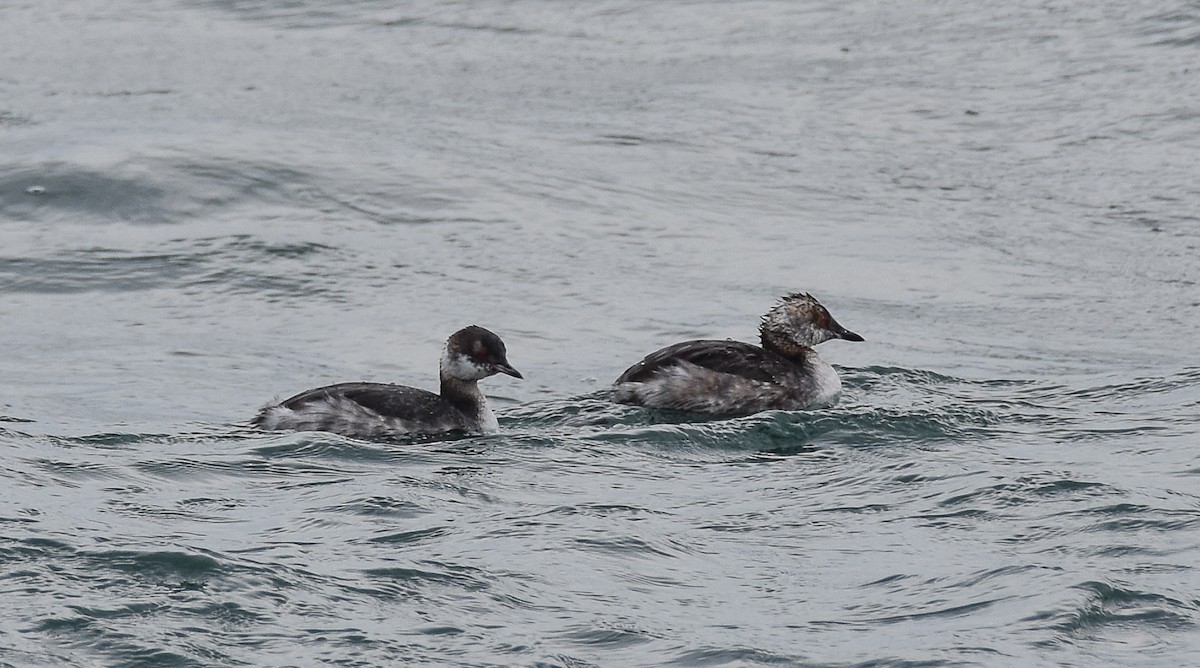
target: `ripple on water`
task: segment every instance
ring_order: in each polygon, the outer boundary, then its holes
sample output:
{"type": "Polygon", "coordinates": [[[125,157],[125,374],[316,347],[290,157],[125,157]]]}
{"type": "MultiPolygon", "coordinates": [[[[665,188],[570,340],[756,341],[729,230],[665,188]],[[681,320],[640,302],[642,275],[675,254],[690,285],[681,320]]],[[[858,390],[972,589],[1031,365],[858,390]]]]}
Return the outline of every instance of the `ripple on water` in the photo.
{"type": "Polygon", "coordinates": [[[368,542],[386,544],[398,547],[407,547],[444,537],[452,533],[450,529],[443,527],[429,527],[427,528],[393,532],[375,536],[370,538],[368,542]]]}
{"type": "Polygon", "coordinates": [[[430,513],[431,509],[410,500],[384,496],[372,496],[364,498],[356,499],[330,506],[319,510],[324,512],[347,513],[361,516],[403,519],[413,519],[430,513]]]}
{"type": "Polygon", "coordinates": [[[969,491],[947,497],[938,502],[938,506],[944,508],[956,508],[966,505],[976,505],[994,508],[1034,505],[1045,499],[1074,499],[1103,498],[1114,493],[1116,489],[1106,483],[1073,480],[1065,474],[1045,472],[991,485],[975,486],[969,491]]]}
{"type": "Polygon", "coordinates": [[[506,425],[518,434],[536,428],[540,434],[550,430],[566,437],[601,443],[621,443],[675,449],[713,448],[795,454],[836,446],[859,446],[937,443],[941,441],[983,440],[1031,420],[1022,403],[983,398],[962,387],[966,382],[935,374],[892,369],[856,371],[853,392],[871,392],[871,403],[861,403],[849,396],[838,407],[808,411],[769,411],[748,416],[728,418],[620,405],[609,402],[607,390],[576,398],[530,404],[506,412],[506,425]],[[886,384],[891,391],[879,389],[886,384]]]}
{"type": "Polygon", "coordinates": [[[784,654],[746,647],[717,647],[709,646],[683,651],[669,661],[666,665],[685,666],[723,666],[734,665],[757,666],[798,666],[813,665],[801,656],[784,654]]]}
{"type": "MultiPolygon", "coordinates": [[[[706,448],[750,450],[788,455],[814,451],[829,447],[915,445],[926,448],[943,443],[983,442],[1006,436],[1048,435],[1060,441],[1126,440],[1130,437],[1161,434],[1173,429],[1160,416],[1139,413],[1145,405],[1159,403],[1177,408],[1179,396],[1197,392],[1200,387],[1200,372],[1192,367],[1170,376],[1146,378],[1134,382],[1080,389],[1019,380],[966,380],[922,370],[886,367],[843,370],[846,390],[838,407],[808,411],[771,411],[743,417],[724,418],[611,404],[606,389],[566,400],[527,404],[506,413],[506,425],[518,433],[531,429],[599,443],[623,443],[679,450],[706,448]],[[1137,403],[1127,410],[1115,406],[1124,396],[1137,403]]],[[[1186,416],[1172,416],[1176,422],[1186,416]]]]}
{"type": "Polygon", "coordinates": [[[0,275],[9,283],[9,291],[33,293],[134,292],[153,289],[214,290],[217,294],[258,293],[291,297],[302,296],[340,301],[348,294],[327,281],[323,271],[312,266],[297,268],[297,254],[328,253],[327,248],[316,244],[302,247],[250,242],[239,236],[217,240],[167,242],[153,252],[100,247],[54,251],[39,257],[0,257],[0,275]]]}
{"type": "Polygon", "coordinates": [[[624,558],[638,557],[643,558],[664,557],[673,558],[692,552],[691,548],[679,542],[667,539],[658,540],[653,542],[628,535],[600,535],[602,536],[579,537],[574,539],[572,543],[585,551],[616,554],[624,558]]]}
{"type": "Polygon", "coordinates": [[[283,462],[301,460],[357,462],[366,464],[387,462],[397,464],[429,461],[425,447],[406,447],[412,442],[384,443],[357,440],[330,433],[285,432],[280,435],[268,435],[269,444],[252,448],[250,452],[267,460],[283,462]]]}
{"type": "Polygon", "coordinates": [[[1184,4],[1165,12],[1150,15],[1141,19],[1141,34],[1151,38],[1150,45],[1191,48],[1200,45],[1200,29],[1196,29],[1200,22],[1200,11],[1196,11],[1195,7],[1184,4]]]}
{"type": "Polygon", "coordinates": [[[330,202],[318,177],[293,167],[266,162],[214,159],[203,162],[188,159],[178,163],[167,160],[144,159],[137,163],[119,163],[102,170],[64,162],[49,163],[0,171],[0,212],[7,220],[34,221],[44,224],[79,222],[90,224],[113,222],[148,224],[180,223],[197,216],[212,220],[241,205],[270,203],[281,204],[305,203],[315,209],[330,202]]]}
{"type": "Polygon", "coordinates": [[[168,192],[144,173],[123,174],[118,171],[103,172],[63,163],[53,163],[39,166],[0,171],[0,216],[11,221],[37,221],[42,223],[83,218],[90,221],[160,222],[169,219],[168,192]]]}
{"type": "Polygon", "coordinates": [[[614,622],[603,626],[580,624],[562,631],[559,635],[576,644],[610,650],[636,646],[661,638],[659,634],[640,628],[633,622],[621,625],[614,622]]]}
{"type": "Polygon", "coordinates": [[[418,561],[409,566],[398,566],[364,569],[360,571],[365,579],[345,586],[350,590],[379,599],[395,599],[435,601],[468,593],[490,592],[496,576],[478,568],[432,561],[418,561]]]}
{"type": "Polygon", "coordinates": [[[1200,526],[1200,509],[1186,508],[1155,508],[1144,504],[1118,503],[1077,511],[1074,515],[1077,520],[1092,520],[1092,524],[1084,531],[1130,533],[1146,530],[1158,532],[1170,532],[1187,531],[1200,526]]]}
{"type": "Polygon", "coordinates": [[[1051,621],[1058,632],[1074,638],[1099,638],[1123,633],[1135,636],[1154,630],[1170,633],[1195,630],[1200,623],[1200,598],[1181,599],[1138,589],[1127,584],[1108,581],[1087,581],[1075,586],[1082,595],[1081,600],[1070,609],[1038,614],[1030,619],[1042,622],[1051,621]]]}

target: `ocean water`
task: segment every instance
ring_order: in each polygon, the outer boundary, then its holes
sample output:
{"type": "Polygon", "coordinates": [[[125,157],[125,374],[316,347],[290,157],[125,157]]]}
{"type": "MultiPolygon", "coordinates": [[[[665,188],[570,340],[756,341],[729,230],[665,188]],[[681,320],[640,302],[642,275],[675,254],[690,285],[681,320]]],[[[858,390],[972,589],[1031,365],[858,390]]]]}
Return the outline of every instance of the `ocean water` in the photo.
{"type": "Polygon", "coordinates": [[[1169,666],[1195,663],[1200,642],[1200,6],[1165,2],[405,2],[50,0],[0,4],[0,372],[0,666],[1169,666]],[[610,404],[607,384],[645,353],[686,338],[754,338],[757,319],[781,294],[810,290],[866,342],[822,345],[846,384],[841,404],[826,410],[707,420],[610,404]],[[488,379],[502,434],[440,442],[371,443],[325,434],[255,432],[247,421],[267,401],[326,383],[366,379],[435,388],[438,350],[449,332],[474,322],[500,333],[525,380],[488,379]]]}

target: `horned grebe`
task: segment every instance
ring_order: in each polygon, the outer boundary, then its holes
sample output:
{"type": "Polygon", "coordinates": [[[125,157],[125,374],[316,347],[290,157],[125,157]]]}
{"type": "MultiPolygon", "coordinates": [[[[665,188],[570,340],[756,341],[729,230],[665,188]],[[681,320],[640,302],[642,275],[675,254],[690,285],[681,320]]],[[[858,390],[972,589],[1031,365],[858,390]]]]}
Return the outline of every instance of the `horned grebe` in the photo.
{"type": "Polygon", "coordinates": [[[451,433],[495,433],[498,429],[498,422],[476,382],[500,372],[519,379],[523,376],[507,362],[505,345],[498,336],[486,329],[473,325],[457,331],[447,340],[440,362],[440,395],[416,388],[391,384],[359,382],[342,383],[309,390],[281,402],[264,407],[252,421],[253,425],[269,430],[327,431],[358,438],[389,438],[419,435],[435,435],[451,433]]]}
{"type": "Polygon", "coordinates": [[[842,327],[814,297],[803,292],[786,296],[763,316],[759,329],[762,347],[731,340],[696,340],[679,343],[656,351],[625,371],[614,383],[613,400],[620,403],[721,415],[745,415],[766,410],[792,410],[833,405],[841,392],[841,382],[835,370],[817,355],[812,347],[833,338],[863,342],[863,337],[842,327]]]}

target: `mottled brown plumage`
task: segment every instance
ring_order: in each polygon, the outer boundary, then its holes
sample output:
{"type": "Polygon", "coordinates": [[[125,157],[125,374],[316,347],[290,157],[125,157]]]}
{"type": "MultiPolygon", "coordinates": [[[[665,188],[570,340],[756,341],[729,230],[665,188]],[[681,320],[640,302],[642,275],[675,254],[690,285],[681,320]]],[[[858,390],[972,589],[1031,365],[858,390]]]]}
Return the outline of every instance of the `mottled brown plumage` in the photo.
{"type": "Polygon", "coordinates": [[[775,409],[793,410],[826,405],[835,402],[842,386],[836,372],[818,356],[812,347],[831,338],[862,342],[862,337],[842,327],[816,299],[807,294],[796,293],[786,296],[762,318],[760,326],[761,347],[737,341],[696,340],[679,343],[652,353],[625,371],[614,383],[613,399],[617,402],[651,407],[725,415],[740,415],[775,409]]]}

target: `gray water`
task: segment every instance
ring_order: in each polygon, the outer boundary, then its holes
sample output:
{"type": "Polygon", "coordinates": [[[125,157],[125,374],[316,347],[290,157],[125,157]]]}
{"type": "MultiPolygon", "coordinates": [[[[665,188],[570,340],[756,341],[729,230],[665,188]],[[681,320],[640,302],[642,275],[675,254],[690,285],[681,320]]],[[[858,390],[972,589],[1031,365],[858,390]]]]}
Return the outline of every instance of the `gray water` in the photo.
{"type": "Polygon", "coordinates": [[[0,5],[0,371],[0,666],[730,666],[1189,665],[1200,655],[1200,105],[1200,6],[1193,2],[412,2],[61,0],[0,5]],[[810,290],[867,342],[822,345],[846,383],[842,403],[828,410],[705,421],[609,404],[606,385],[645,353],[686,338],[754,338],[757,319],[780,294],[810,290]],[[434,443],[373,443],[314,433],[256,433],[246,421],[266,401],[330,382],[368,379],[434,388],[439,347],[451,331],[474,322],[500,333],[525,380],[488,379],[502,434],[434,443]]]}

